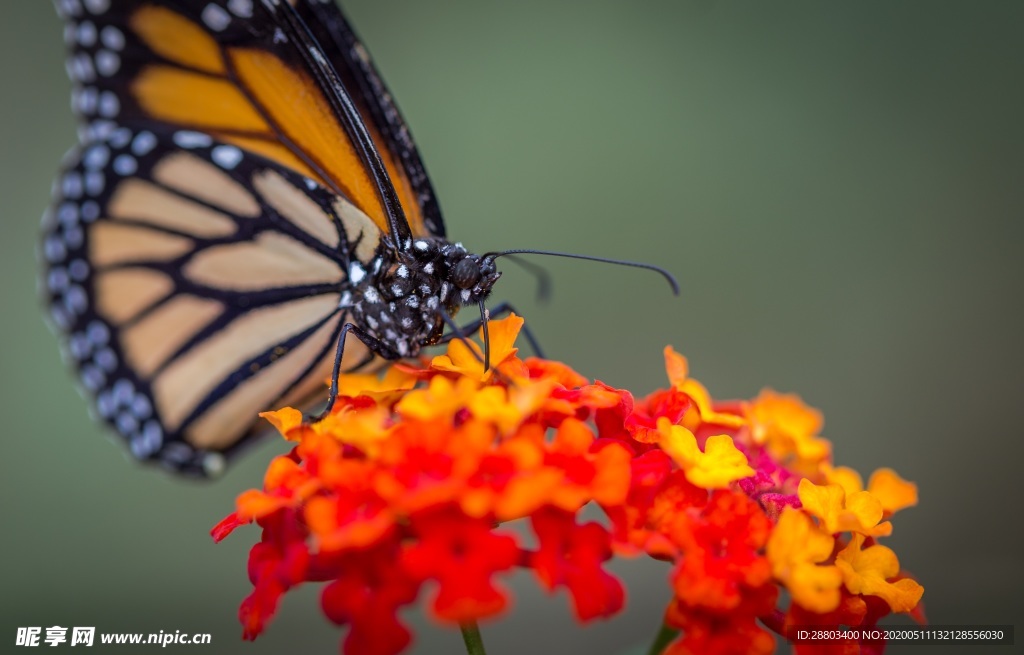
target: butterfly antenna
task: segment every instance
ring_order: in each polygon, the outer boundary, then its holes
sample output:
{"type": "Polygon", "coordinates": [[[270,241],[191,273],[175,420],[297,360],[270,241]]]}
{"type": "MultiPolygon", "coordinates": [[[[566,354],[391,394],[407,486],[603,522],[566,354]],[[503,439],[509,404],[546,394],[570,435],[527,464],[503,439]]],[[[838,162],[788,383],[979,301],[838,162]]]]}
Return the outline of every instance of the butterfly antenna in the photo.
{"type": "Polygon", "coordinates": [[[505,254],[508,260],[512,261],[535,277],[537,281],[537,300],[542,303],[546,303],[550,298],[552,294],[552,279],[548,270],[544,267],[529,261],[510,253],[505,254]]]}
{"type": "Polygon", "coordinates": [[[583,260],[639,268],[659,273],[669,284],[674,295],[678,296],[680,292],[678,283],[675,277],[665,269],[655,265],[639,262],[553,251],[548,251],[529,249],[516,249],[486,253],[483,258],[493,260],[502,257],[523,254],[552,256],[583,260]]]}

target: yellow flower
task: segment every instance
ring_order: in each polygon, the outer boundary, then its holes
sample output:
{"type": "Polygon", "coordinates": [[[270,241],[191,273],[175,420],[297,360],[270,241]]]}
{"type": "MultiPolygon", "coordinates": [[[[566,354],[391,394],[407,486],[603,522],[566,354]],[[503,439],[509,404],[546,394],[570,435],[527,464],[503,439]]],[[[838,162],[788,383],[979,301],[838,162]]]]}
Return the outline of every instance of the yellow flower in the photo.
{"type": "Polygon", "coordinates": [[[478,391],[480,385],[469,377],[461,377],[453,381],[444,376],[439,375],[431,378],[427,389],[416,389],[407,393],[395,406],[395,411],[405,417],[422,421],[437,419],[452,420],[457,412],[465,408],[478,391]]]}
{"type": "Polygon", "coordinates": [[[816,485],[805,478],[799,482],[798,494],[804,509],[821,520],[824,528],[830,534],[849,531],[869,536],[888,536],[892,530],[892,525],[888,521],[880,523],[883,515],[882,504],[868,491],[857,491],[848,495],[842,486],[838,484],[816,485]]]}
{"type": "Polygon", "coordinates": [[[914,483],[904,480],[894,471],[888,468],[883,468],[875,471],[869,479],[868,491],[880,501],[884,512],[891,514],[901,509],[916,505],[918,501],[917,487],[914,483]]]}
{"type": "Polygon", "coordinates": [[[720,435],[708,437],[705,443],[705,449],[703,453],[699,449],[696,438],[690,430],[679,425],[672,425],[669,419],[663,417],[658,419],[659,441],[660,446],[682,469],[688,481],[695,485],[708,489],[718,489],[727,488],[732,482],[755,475],[754,469],[749,466],[746,456],[736,448],[731,437],[727,435],[720,435]]]}
{"type": "Polygon", "coordinates": [[[483,382],[489,381],[496,370],[507,361],[514,359],[518,349],[514,346],[517,335],[525,322],[521,317],[511,314],[507,319],[489,322],[490,358],[491,369],[484,371],[483,351],[476,343],[457,339],[450,342],[447,353],[433,358],[431,365],[432,369],[459,374],[483,382]]]}
{"type": "Polygon", "coordinates": [[[872,595],[882,598],[894,612],[908,612],[914,609],[922,597],[924,589],[920,584],[909,578],[902,578],[889,583],[889,579],[896,577],[900,570],[896,554],[890,548],[880,545],[874,545],[862,550],[866,538],[862,535],[854,534],[850,544],[837,555],[836,566],[841,571],[846,588],[852,593],[872,595]]]}
{"type": "MultiPolygon", "coordinates": [[[[867,491],[879,501],[885,516],[890,516],[901,509],[916,505],[918,498],[916,485],[903,479],[894,471],[888,468],[882,468],[875,471],[870,478],[867,491]]],[[[822,468],[827,482],[841,485],[848,496],[864,490],[861,476],[854,470],[847,467],[835,467],[825,464],[822,468]]]]}
{"type": "Polygon", "coordinates": [[[808,406],[795,394],[779,394],[766,388],[747,408],[747,417],[750,421],[753,440],[757,444],[763,444],[773,456],[780,460],[795,460],[796,468],[803,470],[816,470],[819,463],[828,458],[831,452],[831,447],[828,441],[817,436],[823,425],[823,418],[819,411],[808,406]]]}
{"type": "Polygon", "coordinates": [[[783,511],[768,541],[766,553],[772,567],[773,576],[788,588],[795,603],[808,610],[818,613],[830,612],[836,608],[840,601],[840,586],[842,582],[842,575],[835,565],[819,565],[831,556],[834,546],[834,538],[817,527],[808,515],[800,510],[788,508],[783,511]]]}
{"type": "Polygon", "coordinates": [[[397,366],[390,366],[384,372],[383,376],[373,373],[360,374],[348,373],[339,377],[339,395],[352,397],[367,396],[379,402],[388,403],[401,398],[405,391],[412,389],[416,383],[416,377],[407,370],[397,366]]]}

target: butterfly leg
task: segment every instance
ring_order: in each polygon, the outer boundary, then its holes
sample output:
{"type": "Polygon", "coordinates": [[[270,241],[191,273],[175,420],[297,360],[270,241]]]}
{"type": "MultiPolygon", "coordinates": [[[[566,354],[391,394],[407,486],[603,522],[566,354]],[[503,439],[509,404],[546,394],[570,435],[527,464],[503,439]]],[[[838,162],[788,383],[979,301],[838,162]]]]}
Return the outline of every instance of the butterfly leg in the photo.
{"type": "MultiPolygon", "coordinates": [[[[492,308],[488,312],[488,319],[512,313],[519,313],[509,302],[502,302],[492,308]]],[[[528,326],[524,324],[522,331],[528,342],[536,357],[544,358],[543,353],[535,336],[528,326]]],[[[474,320],[460,327],[462,335],[469,334],[478,329],[483,325],[483,318],[474,320]]],[[[460,336],[458,333],[451,332],[442,337],[438,344],[447,343],[460,336]]]]}
{"type": "Polygon", "coordinates": [[[329,415],[339,395],[339,380],[346,339],[350,333],[368,347],[371,353],[376,353],[388,359],[394,359],[398,357],[392,354],[392,350],[379,340],[370,335],[353,323],[345,323],[339,334],[331,378],[330,392],[324,409],[316,415],[305,417],[307,423],[317,423],[329,415]]]}

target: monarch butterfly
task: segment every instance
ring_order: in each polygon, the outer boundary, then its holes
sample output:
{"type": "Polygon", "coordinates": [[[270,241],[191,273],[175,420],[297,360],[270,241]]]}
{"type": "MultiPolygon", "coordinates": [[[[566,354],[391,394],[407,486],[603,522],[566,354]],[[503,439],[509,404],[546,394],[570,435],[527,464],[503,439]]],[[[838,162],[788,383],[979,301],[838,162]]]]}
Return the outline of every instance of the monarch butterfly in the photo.
{"type": "Polygon", "coordinates": [[[482,306],[500,275],[494,259],[516,251],[476,255],[448,240],[434,192],[408,130],[367,53],[332,0],[55,0],[69,48],[67,69],[74,85],[72,105],[80,122],[78,146],[66,157],[42,235],[43,285],[53,321],[98,415],[126,440],[131,454],[183,473],[204,476],[220,472],[228,455],[252,439],[257,411],[314,398],[330,374],[334,401],[339,371],[359,369],[376,358],[402,359],[442,340],[444,328],[462,305],[482,306]]]}

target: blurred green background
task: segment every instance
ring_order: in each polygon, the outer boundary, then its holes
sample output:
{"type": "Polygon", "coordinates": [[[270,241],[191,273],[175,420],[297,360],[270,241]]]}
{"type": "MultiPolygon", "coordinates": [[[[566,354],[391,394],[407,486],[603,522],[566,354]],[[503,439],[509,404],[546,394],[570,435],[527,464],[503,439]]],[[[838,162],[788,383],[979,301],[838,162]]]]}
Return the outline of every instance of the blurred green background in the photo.
{"type": "MultiPolygon", "coordinates": [[[[679,300],[653,275],[581,262],[547,261],[557,282],[554,303],[537,305],[530,277],[510,265],[497,294],[519,305],[549,353],[588,375],[644,393],[664,382],[660,349],[669,342],[690,357],[693,373],[718,397],[751,397],[764,386],[796,392],[824,411],[837,462],[868,472],[889,465],[920,485],[921,505],[898,515],[890,544],[926,587],[925,603],[932,623],[1022,623],[1021,436],[1019,408],[1024,372],[1022,295],[1024,228],[1024,3],[750,3],[520,0],[513,2],[351,0],[345,4],[410,122],[436,185],[452,236],[473,249],[536,247],[643,260],[668,266],[683,283],[679,300]]],[[[0,652],[13,650],[15,626],[96,625],[100,630],[212,632],[216,653],[335,652],[341,634],[320,617],[312,587],[285,599],[277,620],[255,644],[240,643],[235,607],[248,590],[244,559],[258,532],[251,527],[214,546],[207,530],[231,509],[237,492],[259,483],[262,469],[281,444],[270,441],[216,484],[183,483],[131,464],[87,415],[42,318],[35,291],[37,229],[59,159],[74,139],[59,20],[44,0],[9,0],[0,5],[0,205],[4,215],[0,249],[0,414],[3,418],[0,590],[0,652]]],[[[616,620],[582,629],[572,624],[565,597],[547,598],[526,578],[515,578],[516,607],[510,616],[482,627],[490,652],[625,652],[653,636],[668,595],[663,565],[636,560],[616,566],[629,583],[628,610],[616,620]]],[[[416,652],[461,652],[460,637],[409,613],[419,635],[416,652]]]]}

